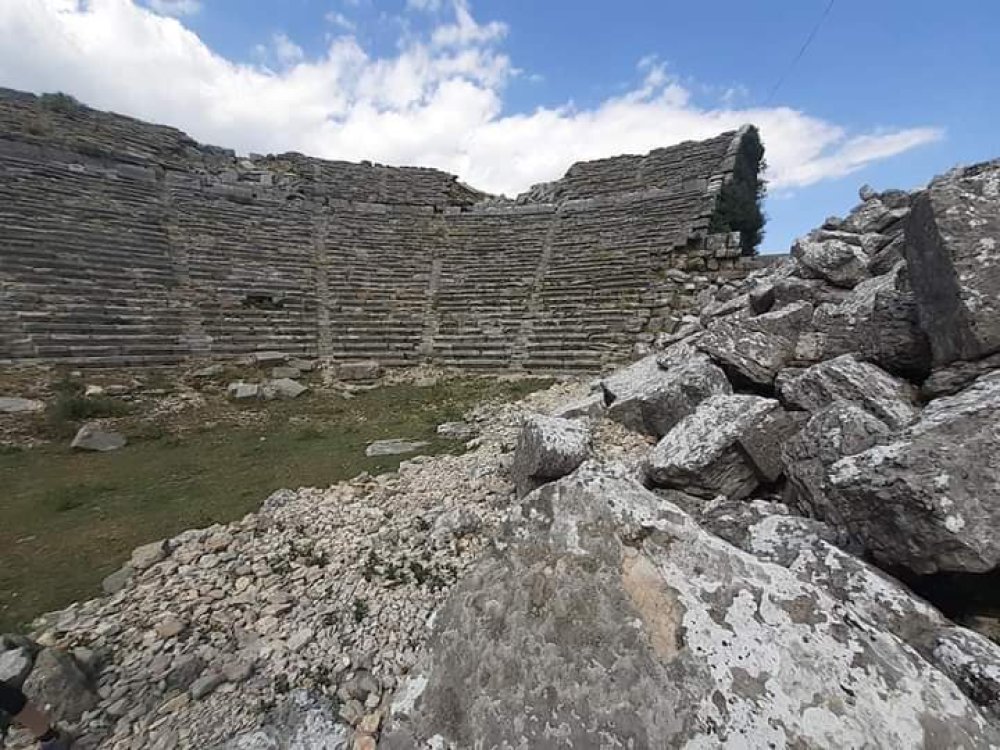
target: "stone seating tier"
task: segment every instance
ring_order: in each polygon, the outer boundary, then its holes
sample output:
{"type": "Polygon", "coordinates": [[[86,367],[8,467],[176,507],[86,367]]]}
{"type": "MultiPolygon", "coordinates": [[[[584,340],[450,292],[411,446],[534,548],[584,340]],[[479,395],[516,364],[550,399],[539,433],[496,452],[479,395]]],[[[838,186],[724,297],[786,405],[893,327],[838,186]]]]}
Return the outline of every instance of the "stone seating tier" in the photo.
{"type": "Polygon", "coordinates": [[[0,88],[0,361],[36,360],[99,365],[161,364],[197,357],[227,357],[265,349],[340,360],[375,359],[388,366],[430,362],[472,369],[594,370],[628,355],[635,342],[652,331],[660,313],[657,300],[672,289],[680,300],[694,297],[662,273],[697,259],[714,274],[736,278],[748,272],[739,259],[708,253],[707,233],[719,186],[731,177],[734,150],[741,148],[744,130],[652,152],[573,165],[561,181],[536,188],[516,201],[487,197],[440,170],[318,160],[294,153],[241,158],[227,150],[199,144],[179,130],[90,109],[61,97],[41,98],[0,88]]]}

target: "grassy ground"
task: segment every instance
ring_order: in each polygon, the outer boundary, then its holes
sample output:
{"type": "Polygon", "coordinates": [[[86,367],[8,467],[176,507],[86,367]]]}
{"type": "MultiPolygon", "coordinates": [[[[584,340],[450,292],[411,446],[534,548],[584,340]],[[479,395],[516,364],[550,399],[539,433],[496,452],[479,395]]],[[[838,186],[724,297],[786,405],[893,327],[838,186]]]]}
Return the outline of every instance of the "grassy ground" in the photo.
{"type": "Polygon", "coordinates": [[[325,486],[365,471],[376,473],[394,469],[402,457],[366,458],[363,450],[370,440],[400,437],[431,441],[425,453],[463,450],[461,444],[436,439],[435,428],[440,422],[460,419],[464,411],[485,397],[517,398],[547,384],[546,380],[506,381],[474,378],[447,380],[426,388],[409,385],[383,387],[348,399],[318,391],[291,402],[256,402],[251,406],[223,404],[221,408],[258,412],[250,427],[209,423],[181,433],[147,430],[145,438],[133,439],[125,449],[107,454],[75,453],[62,441],[28,449],[0,451],[0,632],[21,627],[39,614],[97,594],[102,577],[120,567],[134,547],[190,528],[234,520],[257,508],[269,493],[281,487],[325,486]]]}

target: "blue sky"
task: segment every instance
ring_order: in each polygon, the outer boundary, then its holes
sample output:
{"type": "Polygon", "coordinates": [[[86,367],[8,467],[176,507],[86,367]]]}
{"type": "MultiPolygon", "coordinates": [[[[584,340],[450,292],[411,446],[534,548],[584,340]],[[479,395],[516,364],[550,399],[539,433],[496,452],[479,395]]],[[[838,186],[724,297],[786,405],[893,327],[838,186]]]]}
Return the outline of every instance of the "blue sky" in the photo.
{"type": "Polygon", "coordinates": [[[811,45],[790,71],[789,64],[828,5],[828,0],[679,2],[627,0],[615,3],[554,0],[120,0],[3,0],[0,4],[0,85],[38,91],[64,90],[93,105],[179,126],[200,140],[257,152],[296,150],[321,156],[437,166],[456,173],[476,187],[512,194],[536,181],[558,177],[573,160],[637,151],[712,134],[749,119],[760,124],[773,170],[765,251],[780,251],[828,215],[848,211],[864,181],[878,188],[914,187],[953,165],[1000,156],[1000,3],[990,0],[836,1],[811,45]],[[768,96],[782,75],[785,81],[772,99],[768,96]]]}

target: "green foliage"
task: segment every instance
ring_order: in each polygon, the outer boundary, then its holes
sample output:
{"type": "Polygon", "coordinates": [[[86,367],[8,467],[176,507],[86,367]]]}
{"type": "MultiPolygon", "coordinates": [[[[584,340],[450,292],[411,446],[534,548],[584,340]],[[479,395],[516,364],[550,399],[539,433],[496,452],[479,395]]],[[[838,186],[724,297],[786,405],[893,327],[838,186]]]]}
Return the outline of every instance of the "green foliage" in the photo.
{"type": "Polygon", "coordinates": [[[83,390],[83,385],[77,381],[65,379],[53,385],[57,397],[46,407],[46,415],[49,426],[53,433],[59,436],[65,435],[72,431],[74,426],[80,422],[92,419],[124,416],[130,412],[129,406],[121,401],[105,396],[85,396],[83,390]]]}
{"type": "Polygon", "coordinates": [[[367,617],[369,610],[367,603],[363,600],[359,598],[355,598],[353,602],[353,617],[356,623],[360,623],[367,617]]]}
{"type": "Polygon", "coordinates": [[[78,111],[85,106],[72,96],[61,92],[45,93],[38,98],[41,106],[47,110],[63,114],[69,114],[78,111]]]}
{"type": "Polygon", "coordinates": [[[711,233],[726,232],[740,232],[741,237],[742,255],[749,256],[755,254],[762,239],[765,220],[761,205],[766,194],[766,184],[759,174],[767,166],[763,160],[764,148],[756,128],[750,128],[743,139],[736,157],[732,179],[724,185],[718,197],[715,211],[711,219],[710,228],[711,233]]]}

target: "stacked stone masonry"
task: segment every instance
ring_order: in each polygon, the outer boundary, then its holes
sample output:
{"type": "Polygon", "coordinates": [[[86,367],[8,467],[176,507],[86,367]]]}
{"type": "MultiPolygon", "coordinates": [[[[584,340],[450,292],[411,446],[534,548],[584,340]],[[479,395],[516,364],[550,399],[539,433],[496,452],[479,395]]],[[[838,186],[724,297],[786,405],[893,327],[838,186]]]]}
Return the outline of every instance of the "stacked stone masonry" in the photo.
{"type": "Polygon", "coordinates": [[[344,360],[373,359],[390,366],[431,362],[473,369],[594,370],[625,355],[694,301],[690,287],[669,269],[695,270],[707,276],[741,277],[758,265],[740,255],[738,236],[708,234],[718,192],[729,178],[748,129],[652,152],[577,164],[558,182],[537,186],[515,200],[488,196],[437,170],[325,161],[294,154],[240,158],[227,150],[198,144],[176,129],[90,109],[64,98],[0,91],[0,361],[51,361],[87,365],[169,364],[192,358],[227,357],[264,349],[344,360]]]}

